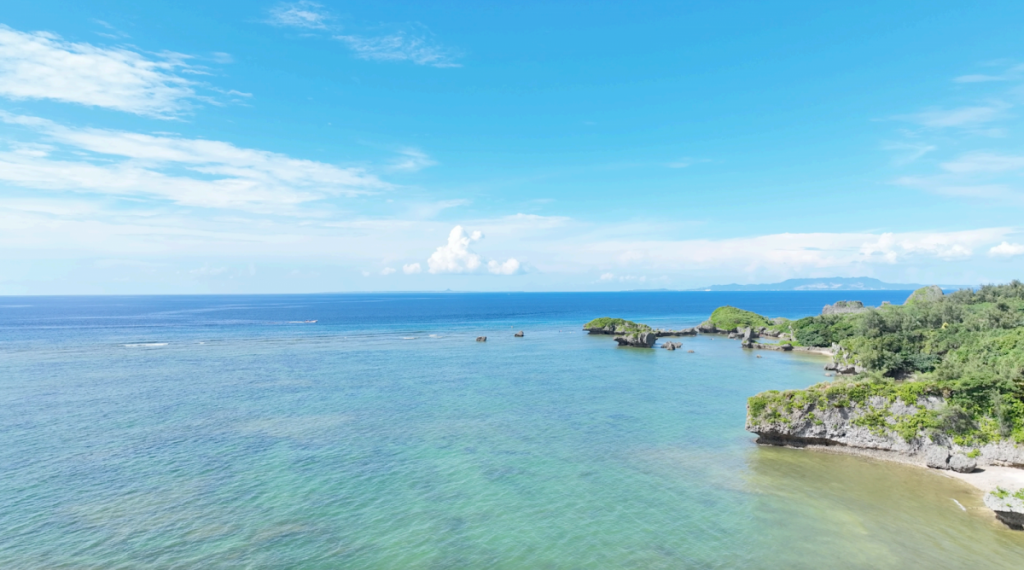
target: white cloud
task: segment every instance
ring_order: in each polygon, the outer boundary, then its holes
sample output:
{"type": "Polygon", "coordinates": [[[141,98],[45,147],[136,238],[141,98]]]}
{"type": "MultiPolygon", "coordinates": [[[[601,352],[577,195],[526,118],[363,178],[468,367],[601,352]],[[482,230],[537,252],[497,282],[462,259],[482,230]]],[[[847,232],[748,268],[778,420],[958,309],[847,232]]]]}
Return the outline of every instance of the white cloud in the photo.
{"type": "Polygon", "coordinates": [[[446,245],[437,248],[428,260],[428,264],[430,273],[455,273],[472,272],[481,266],[480,256],[470,251],[469,246],[471,242],[480,240],[484,236],[477,230],[468,235],[462,226],[455,226],[450,233],[446,245]]]}
{"type": "Polygon", "coordinates": [[[561,240],[547,245],[548,252],[533,252],[538,268],[545,270],[551,255],[560,253],[564,271],[572,264],[582,270],[615,262],[625,272],[631,268],[662,272],[672,271],[685,272],[713,269],[733,271],[799,274],[808,269],[829,268],[862,269],[870,265],[901,263],[907,264],[962,260],[970,257],[977,248],[995,243],[1017,232],[1012,228],[989,228],[955,232],[854,233],[788,233],[715,240],[700,239],[673,241],[633,241],[626,239],[579,243],[575,240],[561,240]]]}
{"type": "Polygon", "coordinates": [[[613,280],[616,276],[612,273],[604,273],[598,278],[602,281],[606,281],[613,280]]]}
{"type": "Polygon", "coordinates": [[[422,269],[420,263],[414,263],[410,264],[405,264],[402,269],[405,274],[416,274],[421,273],[422,269]]]}
{"type": "Polygon", "coordinates": [[[1024,255],[1024,245],[1003,241],[1003,242],[989,249],[989,255],[993,257],[1014,257],[1024,255]]]}
{"type": "Polygon", "coordinates": [[[400,157],[392,166],[392,170],[415,172],[437,164],[437,162],[433,160],[425,153],[417,149],[411,148],[407,148],[399,151],[400,157]]]}
{"type": "Polygon", "coordinates": [[[333,36],[338,40],[344,42],[359,58],[374,61],[406,61],[421,65],[426,65],[436,67],[462,67],[454,61],[454,57],[450,50],[434,45],[423,36],[410,35],[404,32],[399,32],[391,35],[373,37],[352,35],[343,35],[333,36]]]}
{"type": "Polygon", "coordinates": [[[1003,117],[1010,106],[1001,102],[994,102],[987,105],[974,106],[949,109],[934,109],[914,114],[899,116],[895,118],[934,128],[963,127],[969,127],[991,122],[1003,117]]]}
{"type": "Polygon", "coordinates": [[[387,268],[382,269],[380,273],[381,275],[386,276],[395,273],[396,271],[395,269],[390,267],[385,267],[387,268]]]}
{"type": "MultiPolygon", "coordinates": [[[[430,273],[473,273],[482,266],[481,256],[470,250],[470,243],[481,240],[484,236],[478,230],[468,234],[462,226],[458,225],[451,230],[446,244],[437,248],[428,260],[428,264],[430,273]]],[[[505,275],[511,275],[519,272],[520,264],[516,259],[511,258],[502,263],[495,260],[487,262],[488,271],[494,274],[505,275]]]]}
{"type": "Polygon", "coordinates": [[[146,196],[191,206],[256,209],[295,205],[334,196],[354,196],[389,188],[387,184],[360,168],[345,168],[261,150],[241,148],[225,142],[97,129],[73,129],[40,118],[11,115],[0,112],[0,122],[27,127],[42,136],[47,143],[59,145],[60,157],[40,146],[31,152],[0,152],[0,179],[21,187],[49,190],[64,190],[125,196],[146,196]]]}
{"type": "Polygon", "coordinates": [[[512,275],[518,273],[520,269],[520,264],[515,258],[510,258],[503,263],[500,263],[494,260],[488,261],[488,269],[490,273],[501,275],[512,275]]]}
{"type": "Polygon", "coordinates": [[[326,23],[331,17],[321,4],[305,0],[301,0],[297,2],[281,3],[270,10],[270,19],[266,22],[278,26],[316,29],[326,29],[326,23]]]}
{"type": "Polygon", "coordinates": [[[196,84],[178,75],[178,71],[196,71],[185,63],[186,56],[172,53],[149,55],[125,48],[105,48],[86,43],[69,42],[54,34],[43,32],[24,33],[0,24],[0,95],[15,99],[46,99],[105,108],[159,118],[174,117],[189,109],[198,96],[194,89],[196,84]]]}
{"type": "Polygon", "coordinates": [[[976,152],[964,155],[952,161],[946,162],[941,165],[944,170],[955,173],[996,172],[1010,171],[1024,168],[1024,156],[1004,155],[980,152],[976,152]]]}

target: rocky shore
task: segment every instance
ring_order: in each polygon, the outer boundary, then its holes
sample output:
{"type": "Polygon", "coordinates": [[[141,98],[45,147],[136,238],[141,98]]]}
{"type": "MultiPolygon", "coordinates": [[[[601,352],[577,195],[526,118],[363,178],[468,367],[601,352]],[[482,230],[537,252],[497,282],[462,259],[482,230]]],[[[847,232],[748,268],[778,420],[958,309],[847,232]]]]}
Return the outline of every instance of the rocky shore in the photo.
{"type": "MultiPolygon", "coordinates": [[[[764,392],[748,399],[746,429],[757,436],[756,443],[866,456],[928,468],[969,483],[986,493],[984,501],[1002,523],[1024,531],[1024,447],[1020,417],[1024,402],[990,377],[1000,373],[1022,386],[1020,363],[1024,361],[1024,286],[1017,282],[988,290],[988,297],[961,290],[950,301],[937,286],[918,289],[900,306],[865,307],[860,301],[841,301],[824,307],[820,315],[797,320],[773,319],[730,306],[719,307],[700,326],[669,332],[620,319],[597,319],[583,327],[592,334],[612,335],[620,346],[653,348],[660,337],[712,334],[735,340],[742,349],[817,354],[830,358],[823,371],[833,380],[802,390],[764,392]],[[939,353],[923,345],[921,338],[949,339],[939,353]],[[948,356],[950,364],[943,374],[933,374],[948,356]],[[991,297],[1000,295],[1009,300],[993,304],[991,297]],[[993,335],[1002,335],[998,344],[991,344],[993,335]],[[992,333],[992,323],[999,323],[999,332],[992,333]],[[968,362],[977,368],[963,368],[968,362]]],[[[665,341],[661,346],[672,351],[683,345],[665,341]]]]}

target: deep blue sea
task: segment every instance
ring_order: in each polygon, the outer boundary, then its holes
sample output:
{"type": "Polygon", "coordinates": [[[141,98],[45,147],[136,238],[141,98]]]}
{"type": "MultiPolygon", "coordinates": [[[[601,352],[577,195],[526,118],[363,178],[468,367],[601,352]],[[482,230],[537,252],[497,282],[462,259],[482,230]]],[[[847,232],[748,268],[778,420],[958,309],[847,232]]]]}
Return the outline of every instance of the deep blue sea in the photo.
{"type": "Polygon", "coordinates": [[[910,292],[679,292],[516,294],[427,293],[236,296],[0,297],[0,569],[296,568],[411,569],[788,568],[1021,568],[1024,536],[996,524],[972,488],[924,470],[848,457],[757,446],[743,429],[746,398],[764,389],[801,388],[825,380],[819,356],[742,351],[736,341],[708,336],[682,339],[683,351],[619,348],[610,337],[583,334],[580,325],[598,316],[623,317],[661,327],[694,326],[723,304],[790,319],[819,313],[824,304],[851,297],[872,305],[903,301],[910,292]]]}

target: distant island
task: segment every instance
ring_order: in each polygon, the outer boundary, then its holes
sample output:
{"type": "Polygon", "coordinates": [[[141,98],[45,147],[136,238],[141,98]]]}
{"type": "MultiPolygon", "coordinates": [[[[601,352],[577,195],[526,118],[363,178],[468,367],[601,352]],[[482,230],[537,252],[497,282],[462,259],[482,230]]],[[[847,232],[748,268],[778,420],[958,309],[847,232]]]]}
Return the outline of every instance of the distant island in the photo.
{"type": "MultiPolygon", "coordinates": [[[[764,284],[737,284],[715,285],[694,289],[694,291],[850,291],[893,290],[910,291],[920,289],[922,284],[911,284],[887,283],[874,278],[864,277],[828,277],[824,278],[809,278],[789,279],[778,283],[764,284]]],[[[943,290],[954,290],[967,287],[956,285],[939,285],[943,290]]]]}

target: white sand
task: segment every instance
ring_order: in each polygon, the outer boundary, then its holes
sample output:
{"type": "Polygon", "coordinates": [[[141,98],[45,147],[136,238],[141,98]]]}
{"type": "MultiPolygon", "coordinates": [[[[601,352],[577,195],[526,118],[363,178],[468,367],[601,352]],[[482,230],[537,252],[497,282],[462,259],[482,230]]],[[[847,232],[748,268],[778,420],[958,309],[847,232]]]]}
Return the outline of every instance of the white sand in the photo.
{"type": "Polygon", "coordinates": [[[999,466],[986,466],[972,473],[959,473],[951,471],[933,470],[941,474],[964,481],[981,490],[986,494],[994,490],[998,487],[1012,492],[1024,488],[1024,469],[999,466]]]}

